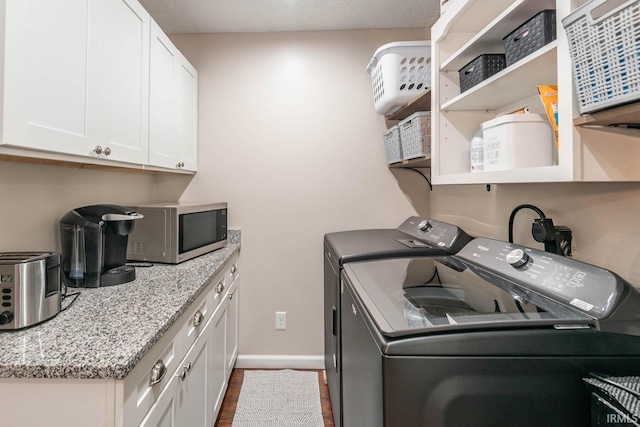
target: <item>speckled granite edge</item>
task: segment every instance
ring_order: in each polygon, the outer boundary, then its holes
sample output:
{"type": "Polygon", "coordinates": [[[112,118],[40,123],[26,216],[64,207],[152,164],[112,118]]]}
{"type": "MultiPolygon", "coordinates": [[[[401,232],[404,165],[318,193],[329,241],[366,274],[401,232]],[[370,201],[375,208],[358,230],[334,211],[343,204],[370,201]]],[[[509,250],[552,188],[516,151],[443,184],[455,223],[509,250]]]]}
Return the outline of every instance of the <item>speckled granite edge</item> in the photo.
{"type": "Polygon", "coordinates": [[[206,288],[214,277],[226,268],[233,256],[240,251],[241,230],[229,230],[229,243],[226,247],[177,265],[156,265],[147,269],[136,268],[137,277],[135,282],[97,289],[78,289],[81,293],[73,305],[53,318],[39,325],[19,331],[0,331],[0,378],[37,378],[124,379],[206,288]]]}

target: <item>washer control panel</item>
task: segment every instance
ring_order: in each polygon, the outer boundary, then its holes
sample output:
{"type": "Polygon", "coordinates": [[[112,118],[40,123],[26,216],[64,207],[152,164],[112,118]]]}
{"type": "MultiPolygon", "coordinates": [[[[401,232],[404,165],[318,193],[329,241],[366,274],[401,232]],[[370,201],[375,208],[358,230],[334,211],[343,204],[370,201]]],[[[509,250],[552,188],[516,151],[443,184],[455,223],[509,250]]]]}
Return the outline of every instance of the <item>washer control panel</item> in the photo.
{"type": "Polygon", "coordinates": [[[472,238],[457,226],[440,221],[416,216],[417,217],[409,217],[397,230],[416,238],[411,243],[417,247],[427,245],[442,249],[448,253],[455,253],[467,244],[472,238]]]}
{"type": "Polygon", "coordinates": [[[456,256],[488,272],[520,285],[529,290],[550,298],[565,305],[569,305],[598,319],[604,318],[611,314],[624,291],[625,281],[608,270],[558,255],[505,242],[484,238],[476,238],[459,252],[456,256]]]}

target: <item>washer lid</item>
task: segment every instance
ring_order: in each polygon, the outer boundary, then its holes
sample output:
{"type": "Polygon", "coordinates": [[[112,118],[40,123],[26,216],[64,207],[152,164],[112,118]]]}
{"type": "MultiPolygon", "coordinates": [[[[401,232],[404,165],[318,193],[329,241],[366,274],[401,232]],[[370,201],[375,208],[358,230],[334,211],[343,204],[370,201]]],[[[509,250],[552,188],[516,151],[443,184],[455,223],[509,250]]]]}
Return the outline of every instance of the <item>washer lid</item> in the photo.
{"type": "Polygon", "coordinates": [[[443,256],[428,258],[396,259],[352,263],[345,266],[345,274],[382,334],[391,337],[420,334],[440,333],[457,330],[483,330],[501,328],[588,328],[598,324],[593,317],[539,294],[528,292],[523,287],[497,276],[492,278],[485,274],[478,274],[477,268],[452,256],[443,256]]]}

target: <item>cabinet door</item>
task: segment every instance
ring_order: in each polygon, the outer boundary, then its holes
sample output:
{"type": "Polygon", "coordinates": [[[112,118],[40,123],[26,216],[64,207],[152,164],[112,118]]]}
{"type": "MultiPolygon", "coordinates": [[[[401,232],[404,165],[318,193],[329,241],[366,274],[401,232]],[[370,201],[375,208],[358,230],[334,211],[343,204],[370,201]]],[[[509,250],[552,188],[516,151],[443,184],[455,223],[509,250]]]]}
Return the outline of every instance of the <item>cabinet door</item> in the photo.
{"type": "Polygon", "coordinates": [[[3,139],[1,143],[29,148],[80,155],[89,155],[99,131],[97,108],[100,102],[99,96],[100,86],[95,76],[99,71],[99,6],[97,2],[86,0],[68,0],[61,2],[40,0],[3,1],[5,28],[5,37],[3,139]]]}
{"type": "Polygon", "coordinates": [[[140,427],[178,427],[181,425],[178,417],[178,388],[180,380],[177,376],[173,376],[165,388],[156,402],[140,424],[140,427]]]}
{"type": "Polygon", "coordinates": [[[227,300],[228,307],[226,317],[226,334],[225,357],[227,370],[226,375],[228,380],[236,361],[238,350],[238,321],[240,294],[240,279],[237,275],[228,293],[227,300]]]}
{"type": "Polygon", "coordinates": [[[176,136],[174,128],[174,87],[177,50],[155,21],[151,20],[150,56],[149,139],[149,161],[150,165],[172,168],[177,167],[178,162],[176,150],[176,136]]]}
{"type": "Polygon", "coordinates": [[[197,166],[197,72],[152,19],[151,25],[150,70],[149,142],[149,161],[150,165],[196,171],[197,166]]]}
{"type": "Polygon", "coordinates": [[[186,356],[183,362],[183,366],[179,368],[178,373],[181,383],[178,394],[179,417],[181,426],[198,427],[210,427],[213,423],[209,417],[210,415],[209,400],[207,385],[207,379],[209,372],[209,367],[207,364],[207,355],[212,350],[211,345],[211,330],[213,323],[210,319],[200,336],[186,356]]]}
{"type": "Polygon", "coordinates": [[[178,144],[178,156],[182,169],[193,171],[197,171],[197,105],[198,75],[194,67],[180,54],[178,54],[178,61],[175,76],[175,112],[174,116],[175,122],[176,139],[178,144]]]}
{"type": "Polygon", "coordinates": [[[226,330],[226,316],[228,305],[224,299],[218,306],[213,315],[212,320],[211,350],[209,354],[209,360],[210,380],[209,387],[211,399],[210,402],[210,407],[212,411],[210,419],[215,420],[223,400],[227,385],[226,362],[225,358],[226,330]]]}
{"type": "Polygon", "coordinates": [[[101,116],[103,128],[101,143],[103,150],[109,149],[109,153],[103,152],[108,158],[121,161],[146,164],[148,160],[149,55],[150,16],[136,0],[110,0],[102,2],[102,14],[101,18],[102,30],[101,59],[102,107],[101,116]]]}

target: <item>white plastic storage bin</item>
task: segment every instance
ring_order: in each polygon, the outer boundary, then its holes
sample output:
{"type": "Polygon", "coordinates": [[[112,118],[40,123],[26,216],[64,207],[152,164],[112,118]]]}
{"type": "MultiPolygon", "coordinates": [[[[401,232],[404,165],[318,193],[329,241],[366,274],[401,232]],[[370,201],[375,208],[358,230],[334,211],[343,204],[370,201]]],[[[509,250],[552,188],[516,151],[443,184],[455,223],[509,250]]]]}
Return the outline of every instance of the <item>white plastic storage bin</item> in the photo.
{"type": "Polygon", "coordinates": [[[400,137],[402,148],[403,159],[406,160],[430,155],[431,143],[431,112],[417,112],[397,124],[400,130],[400,137]]]}
{"type": "Polygon", "coordinates": [[[546,117],[538,114],[512,114],[499,117],[483,123],[484,157],[484,171],[491,171],[526,168],[552,165],[552,146],[555,142],[553,132],[546,117]]]}
{"type": "Polygon", "coordinates": [[[385,132],[383,136],[384,140],[385,151],[387,163],[390,164],[401,162],[403,158],[401,143],[400,130],[398,126],[394,125],[385,132]]]}
{"type": "Polygon", "coordinates": [[[430,51],[430,41],[410,41],[391,43],[384,45],[377,50],[367,67],[367,70],[371,76],[375,112],[384,115],[392,114],[431,86],[430,51]]]}

